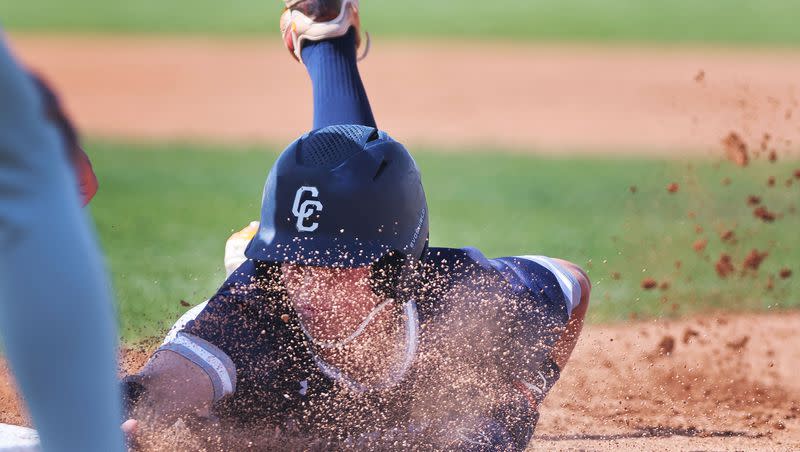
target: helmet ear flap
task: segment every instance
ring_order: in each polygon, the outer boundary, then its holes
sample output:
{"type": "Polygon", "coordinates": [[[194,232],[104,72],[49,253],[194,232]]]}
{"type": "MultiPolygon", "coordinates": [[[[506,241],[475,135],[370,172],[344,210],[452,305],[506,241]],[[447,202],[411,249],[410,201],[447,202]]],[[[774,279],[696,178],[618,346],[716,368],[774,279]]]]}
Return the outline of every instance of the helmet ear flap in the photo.
{"type": "Polygon", "coordinates": [[[392,298],[403,303],[407,297],[402,295],[415,287],[419,266],[427,253],[429,239],[426,237],[421,258],[416,259],[396,250],[392,250],[370,266],[370,287],[375,294],[382,299],[392,298]]]}
{"type": "Polygon", "coordinates": [[[402,273],[407,258],[404,254],[396,250],[392,250],[371,265],[370,274],[370,285],[373,292],[382,299],[391,298],[397,298],[402,273]]]}

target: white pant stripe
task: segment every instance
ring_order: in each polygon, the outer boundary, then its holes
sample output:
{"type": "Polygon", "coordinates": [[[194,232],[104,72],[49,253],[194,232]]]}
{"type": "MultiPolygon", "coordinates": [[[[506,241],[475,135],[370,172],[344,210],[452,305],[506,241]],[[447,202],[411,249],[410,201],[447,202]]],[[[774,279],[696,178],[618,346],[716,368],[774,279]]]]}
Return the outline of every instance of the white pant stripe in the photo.
{"type": "Polygon", "coordinates": [[[581,288],[579,283],[573,274],[551,259],[545,256],[526,255],[517,257],[531,261],[541,265],[554,274],[565,296],[567,303],[567,309],[568,315],[571,315],[572,309],[580,303],[581,295],[581,288]]]}
{"type": "Polygon", "coordinates": [[[222,383],[223,395],[231,394],[233,391],[233,386],[231,377],[228,373],[228,371],[220,359],[210,353],[201,346],[192,341],[183,334],[179,334],[170,342],[185,347],[194,353],[206,363],[207,363],[210,368],[217,373],[222,383]]]}

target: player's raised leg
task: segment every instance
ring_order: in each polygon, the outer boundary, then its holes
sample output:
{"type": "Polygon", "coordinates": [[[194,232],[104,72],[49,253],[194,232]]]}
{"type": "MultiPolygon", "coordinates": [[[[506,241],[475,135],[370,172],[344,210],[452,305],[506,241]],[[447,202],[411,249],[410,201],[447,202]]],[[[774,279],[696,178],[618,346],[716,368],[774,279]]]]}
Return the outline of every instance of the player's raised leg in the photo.
{"type": "Polygon", "coordinates": [[[46,119],[42,99],[28,75],[20,68],[0,38],[0,194],[0,331],[5,342],[5,351],[39,433],[43,451],[120,451],[124,449],[119,424],[121,411],[116,376],[116,334],[109,288],[99,253],[86,215],[81,209],[74,176],[69,168],[61,139],[55,126],[46,119]]]}
{"type": "Polygon", "coordinates": [[[354,124],[377,127],[357,65],[357,50],[361,44],[358,0],[286,0],[287,8],[281,19],[281,27],[285,43],[294,56],[305,64],[312,82],[314,107],[313,129],[340,124],[354,124]]]}

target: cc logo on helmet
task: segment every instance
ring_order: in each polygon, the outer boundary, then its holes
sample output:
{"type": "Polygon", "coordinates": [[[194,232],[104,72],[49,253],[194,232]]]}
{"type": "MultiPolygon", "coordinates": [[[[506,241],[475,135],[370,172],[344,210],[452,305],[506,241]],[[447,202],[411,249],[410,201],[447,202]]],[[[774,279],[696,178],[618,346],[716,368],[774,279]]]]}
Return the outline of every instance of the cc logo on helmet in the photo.
{"type": "Polygon", "coordinates": [[[308,225],[305,222],[315,213],[323,210],[323,204],[317,199],[319,195],[318,189],[315,187],[302,186],[297,190],[293,205],[292,211],[297,220],[296,225],[298,232],[313,232],[318,228],[319,224],[315,222],[308,225]],[[310,194],[310,199],[303,199],[306,193],[310,194]]]}

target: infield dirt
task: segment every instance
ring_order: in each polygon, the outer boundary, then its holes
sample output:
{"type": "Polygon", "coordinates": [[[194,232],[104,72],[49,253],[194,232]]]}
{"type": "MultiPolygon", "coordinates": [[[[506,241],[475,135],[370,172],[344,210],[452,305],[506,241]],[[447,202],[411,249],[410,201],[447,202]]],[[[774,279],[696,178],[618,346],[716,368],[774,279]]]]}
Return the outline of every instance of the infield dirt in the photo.
{"type": "MultiPolygon", "coordinates": [[[[800,381],[795,377],[800,359],[800,339],[797,334],[800,312],[766,314],[705,316],[673,321],[659,320],[611,326],[591,325],[587,327],[560,381],[546,401],[531,450],[798,450],[800,446],[800,381]]],[[[6,368],[2,367],[0,378],[0,423],[26,424],[6,368]]],[[[131,371],[142,365],[147,355],[140,351],[126,351],[122,359],[124,369],[131,371]]]]}
{"type": "MultiPolygon", "coordinates": [[[[720,148],[722,139],[734,130],[747,142],[759,140],[767,131],[781,147],[800,142],[797,82],[800,78],[800,54],[796,51],[612,47],[598,48],[569,45],[527,45],[512,43],[416,42],[412,43],[388,42],[375,38],[371,53],[360,65],[379,125],[406,143],[444,149],[508,149],[524,151],[674,156],[703,155],[720,148]]],[[[54,80],[82,129],[89,135],[135,139],[287,144],[311,126],[311,90],[303,66],[293,61],[277,39],[253,40],[139,37],[135,38],[13,35],[11,40],[19,57],[54,80]]]]}

